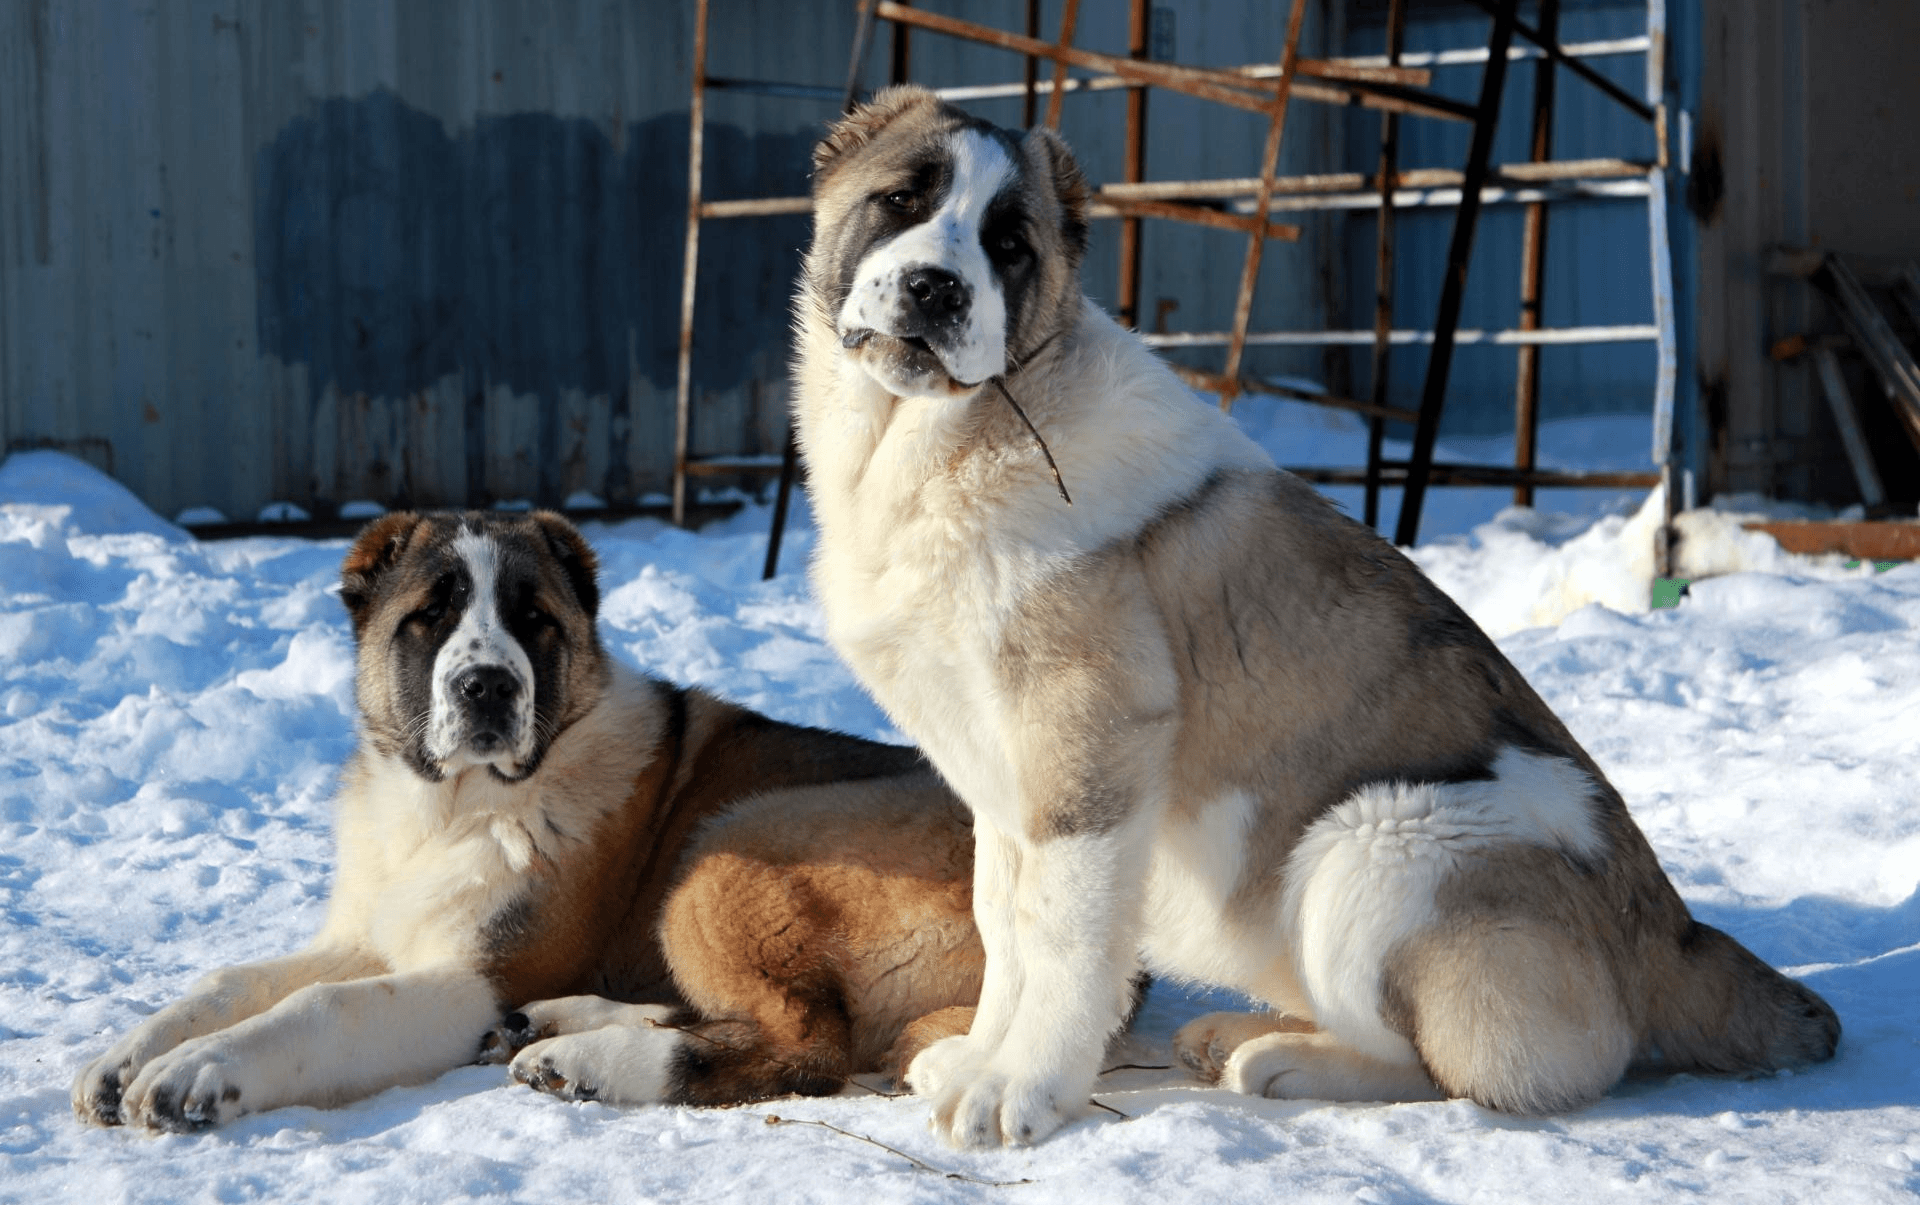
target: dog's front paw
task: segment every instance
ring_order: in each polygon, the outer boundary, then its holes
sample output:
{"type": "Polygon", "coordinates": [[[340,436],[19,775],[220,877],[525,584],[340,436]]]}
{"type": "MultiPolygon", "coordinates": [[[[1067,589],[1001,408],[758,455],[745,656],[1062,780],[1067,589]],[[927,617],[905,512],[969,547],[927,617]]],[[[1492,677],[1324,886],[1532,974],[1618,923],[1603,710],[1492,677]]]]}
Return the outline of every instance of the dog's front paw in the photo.
{"type": "Polygon", "coordinates": [[[202,1040],[184,1044],[152,1061],[143,1068],[127,1090],[123,1104],[124,1121],[152,1130],[179,1133],[195,1131],[226,1123],[248,1111],[247,1095],[239,1069],[214,1042],[202,1040]]]}
{"type": "Polygon", "coordinates": [[[684,1034],[671,1026],[611,1026],[583,1033],[562,1035],[533,1043],[514,1056],[509,1071],[514,1080],[547,1094],[571,1101],[597,1100],[610,1104],[645,1104],[673,1099],[684,1074],[684,1034]]]}
{"type": "Polygon", "coordinates": [[[513,1058],[509,1068],[510,1075],[517,1082],[544,1093],[564,1100],[581,1101],[598,1100],[600,1093],[590,1061],[579,1057],[579,1052],[570,1052],[565,1039],[552,1039],[526,1048],[513,1058]]]}
{"type": "Polygon", "coordinates": [[[968,1034],[945,1037],[926,1046],[908,1062],[904,1077],[905,1084],[915,1095],[938,1098],[958,1079],[984,1064],[987,1052],[980,1048],[968,1034]]]}
{"type": "Polygon", "coordinates": [[[135,1070],[132,1058],[123,1054],[117,1048],[87,1065],[76,1077],[71,1088],[71,1104],[76,1117],[84,1123],[102,1126],[118,1126],[123,1122],[122,1102],[125,1088],[132,1080],[135,1070]]]}
{"type": "Polygon", "coordinates": [[[936,1097],[929,1126],[955,1147],[1027,1146],[1045,1139],[1061,1127],[1086,1102],[1086,1092],[1069,1092],[1064,1082],[1043,1077],[1008,1072],[990,1066],[970,1075],[962,1074],[936,1097]]]}

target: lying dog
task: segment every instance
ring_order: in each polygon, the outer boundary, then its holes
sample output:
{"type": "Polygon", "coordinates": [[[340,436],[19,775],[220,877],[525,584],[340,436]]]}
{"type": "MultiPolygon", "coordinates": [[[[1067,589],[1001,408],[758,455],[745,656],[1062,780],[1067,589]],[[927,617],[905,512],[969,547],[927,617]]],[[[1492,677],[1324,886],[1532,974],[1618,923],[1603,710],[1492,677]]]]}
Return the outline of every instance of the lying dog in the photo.
{"type": "Polygon", "coordinates": [[[909,1083],[933,1099],[934,1127],[963,1145],[1036,1141],[1083,1107],[1133,968],[1236,988],[1272,1006],[1271,1015],[1203,1017],[1175,1039],[1186,1062],[1242,1092],[1339,1100],[1463,1097],[1516,1113],[1566,1110],[1604,1093],[1635,1057],[1711,1072],[1774,1068],[1829,1058],[1840,1034],[1833,1010],[1720,932],[1693,921],[1604,774],[1492,643],[1402,555],[1285,472],[1079,292],[1088,187],[1061,141],[1043,128],[1019,137],[968,117],[919,89],[892,88],[840,123],[815,152],[815,229],[796,306],[798,423],[820,536],[812,573],[834,646],[973,810],[977,843],[974,906],[987,954],[985,986],[971,1033],[929,1046],[909,1067],[909,1083]]]}
{"type": "Polygon", "coordinates": [[[185,1131],[287,1104],[336,1104],[471,1063],[484,1033],[488,1058],[514,1057],[514,1077],[567,1098],[725,1103],[796,1092],[823,1093],[968,1024],[984,957],[968,913],[971,848],[966,813],[912,751],[784,723],[637,675],[615,664],[597,639],[595,558],[578,532],[557,515],[390,515],[368,526],[344,561],[342,593],[356,632],[363,738],[336,799],[334,885],[324,928],[305,951],[214,973],[124,1037],[75,1079],[72,1107],[83,1121],[185,1131]],[[538,1000],[498,1023],[504,1009],[538,1000]]]}

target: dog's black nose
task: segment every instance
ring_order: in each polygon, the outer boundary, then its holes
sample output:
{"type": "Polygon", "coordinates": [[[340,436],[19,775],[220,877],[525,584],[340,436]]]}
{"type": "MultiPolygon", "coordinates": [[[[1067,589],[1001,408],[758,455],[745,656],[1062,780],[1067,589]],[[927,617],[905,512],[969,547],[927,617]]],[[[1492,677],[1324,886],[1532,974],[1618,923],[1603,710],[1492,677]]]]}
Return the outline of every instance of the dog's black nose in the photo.
{"type": "Polygon", "coordinates": [[[516,697],[520,687],[517,677],[508,670],[497,666],[484,666],[471,669],[458,676],[453,683],[453,689],[462,698],[474,704],[505,703],[516,697]]]}
{"type": "Polygon", "coordinates": [[[970,293],[963,281],[953,273],[937,268],[926,267],[910,270],[903,283],[919,312],[930,323],[937,325],[957,324],[963,320],[970,303],[970,293]]]}

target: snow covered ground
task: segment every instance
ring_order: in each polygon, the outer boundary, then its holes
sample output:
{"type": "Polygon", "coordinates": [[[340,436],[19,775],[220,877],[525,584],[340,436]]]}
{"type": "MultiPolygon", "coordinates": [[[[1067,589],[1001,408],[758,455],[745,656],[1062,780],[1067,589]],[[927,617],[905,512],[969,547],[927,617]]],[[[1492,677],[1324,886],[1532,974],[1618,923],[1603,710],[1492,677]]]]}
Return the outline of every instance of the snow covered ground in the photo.
{"type": "MultiPolygon", "coordinates": [[[[1837,1060],[1800,1074],[1747,1081],[1692,1079],[1630,1081],[1591,1109],[1547,1120],[1509,1119],[1464,1103],[1364,1107],[1252,1100],[1198,1086],[1174,1070],[1121,1070],[1102,1082],[1099,1110],[1032,1151],[955,1153],[930,1138],[920,1101],[861,1094],[716,1111],[565,1104],[508,1084],[500,1067],[474,1067],[337,1110],[284,1109],[190,1138],[83,1129],[68,1112],[68,1082],[84,1062],[211,967],[294,949],[319,923],[329,867],[327,795],[352,739],[349,634],[331,587],[345,542],[267,538],[200,544],[76,461],[34,452],[0,465],[0,1201],[888,1200],[1169,1201],[1681,1200],[1830,1202],[1912,1200],[1920,1185],[1920,564],[1879,573],[1782,555],[1723,530],[1729,560],[1761,569],[1701,581],[1677,610],[1645,611],[1648,564],[1632,498],[1578,496],[1584,515],[1508,511],[1489,521],[1499,492],[1438,491],[1420,562],[1481,620],[1612,776],[1695,911],[1825,993],[1847,1027],[1837,1060]]],[[[802,521],[778,580],[758,583],[766,512],[752,510],[697,537],[645,521],[588,529],[604,560],[603,634],[620,657],[675,680],[703,685],[784,718],[898,739],[827,648],[799,566],[812,536],[802,521]]],[[[1286,464],[1353,460],[1354,429],[1305,408],[1249,400],[1241,417],[1286,464]]],[[[1165,1039],[1184,1018],[1223,1002],[1157,986],[1129,1060],[1166,1063],[1165,1039]]],[[[1600,420],[1547,436],[1639,453],[1646,425],[1600,420]]]]}

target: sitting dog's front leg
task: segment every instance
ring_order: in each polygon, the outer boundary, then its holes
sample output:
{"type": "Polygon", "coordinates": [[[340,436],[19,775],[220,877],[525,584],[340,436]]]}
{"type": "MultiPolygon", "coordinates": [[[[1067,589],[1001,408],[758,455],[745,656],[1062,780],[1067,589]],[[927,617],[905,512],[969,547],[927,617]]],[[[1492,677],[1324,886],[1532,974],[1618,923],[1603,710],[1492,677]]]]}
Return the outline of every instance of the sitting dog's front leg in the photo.
{"type": "Polygon", "coordinates": [[[186,1131],[223,1123],[239,1115],[295,1104],[334,1105],[394,1086],[420,1082],[471,1061],[474,1037],[499,1014],[492,983],[470,968],[445,968],[307,986],[292,993],[269,1010],[230,1027],[189,1040],[149,1062],[128,1087],[122,1109],[126,1121],[157,1130],[186,1131]]]}
{"type": "Polygon", "coordinates": [[[970,1034],[934,1044],[916,1058],[907,1076],[915,1091],[933,1096],[932,1127],[956,1145],[1030,1144],[1046,1137],[1086,1107],[1106,1044],[1127,1014],[1137,962],[1138,886],[1144,873],[1145,851],[1132,823],[1112,831],[1025,842],[980,829],[978,860],[1003,859],[1012,863],[1011,890],[1005,897],[974,900],[988,959],[980,1011],[970,1034]],[[989,854],[988,841],[1001,848],[989,854]]]}

